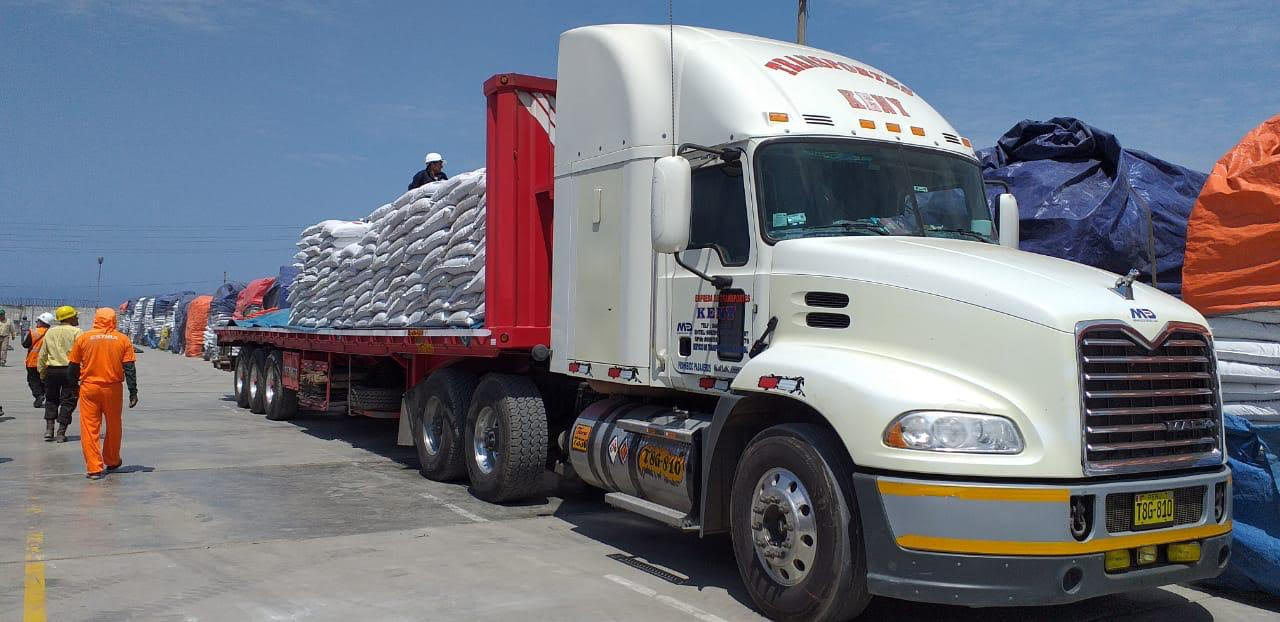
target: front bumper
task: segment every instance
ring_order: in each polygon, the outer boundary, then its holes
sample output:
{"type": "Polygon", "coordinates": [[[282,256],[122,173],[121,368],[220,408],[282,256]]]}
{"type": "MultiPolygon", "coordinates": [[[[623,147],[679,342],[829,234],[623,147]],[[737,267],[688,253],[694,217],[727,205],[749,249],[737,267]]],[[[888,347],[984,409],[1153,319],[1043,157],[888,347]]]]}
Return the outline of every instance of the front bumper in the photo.
{"type": "Polygon", "coordinates": [[[1213,501],[1215,484],[1230,481],[1226,468],[1214,472],[1173,478],[1058,486],[1010,485],[931,481],[857,473],[854,477],[866,551],[869,590],[874,594],[914,601],[973,606],[1024,606],[1068,603],[1103,595],[1214,577],[1222,572],[1230,555],[1230,489],[1225,490],[1227,504],[1221,521],[1215,519],[1213,501]],[[1184,524],[1146,531],[1108,530],[1106,496],[1198,487],[1205,487],[1201,515],[1193,523],[1188,515],[1178,519],[1184,524]],[[1177,542],[1200,542],[1200,559],[1193,563],[1159,563],[1116,573],[1105,572],[1104,552],[1177,542]],[[1070,496],[1094,495],[1092,530],[1082,541],[1072,537],[1070,529],[1070,496]]]}

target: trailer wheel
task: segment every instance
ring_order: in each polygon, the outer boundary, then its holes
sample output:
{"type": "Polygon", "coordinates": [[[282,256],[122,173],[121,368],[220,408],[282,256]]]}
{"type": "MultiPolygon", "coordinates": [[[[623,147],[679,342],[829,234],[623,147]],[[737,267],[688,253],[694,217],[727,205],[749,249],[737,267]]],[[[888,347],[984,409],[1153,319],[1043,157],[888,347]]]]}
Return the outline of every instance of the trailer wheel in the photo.
{"type": "Polygon", "coordinates": [[[484,377],[477,388],[466,418],[465,435],[466,464],[473,494],[486,501],[499,502],[524,498],[534,493],[547,460],[547,414],[541,395],[532,381],[519,375],[489,374],[484,377]]]}
{"type": "Polygon", "coordinates": [[[731,532],[734,554],[743,581],[756,605],[771,619],[806,620],[847,620],[862,612],[870,598],[867,588],[865,553],[851,480],[852,467],[826,431],[811,424],[783,424],[767,429],[754,438],[743,453],[734,476],[731,501],[731,532]]]}
{"type": "Polygon", "coordinates": [[[250,404],[249,387],[250,381],[251,361],[253,350],[246,348],[241,350],[241,355],[236,357],[234,365],[233,378],[233,385],[237,406],[241,408],[248,408],[250,404]]]}
{"type": "Polygon", "coordinates": [[[265,380],[263,400],[267,419],[276,421],[292,419],[297,412],[297,391],[285,388],[283,384],[283,372],[282,351],[276,350],[267,356],[265,363],[265,380]]]}
{"type": "MultiPolygon", "coordinates": [[[[249,388],[248,386],[250,412],[262,415],[265,411],[264,399],[265,389],[265,367],[268,352],[266,348],[258,348],[253,352],[249,362],[249,388]]],[[[241,357],[245,356],[242,351],[241,357]]]]}
{"type": "Polygon", "coordinates": [[[458,479],[466,473],[464,442],[466,419],[478,381],[474,374],[454,368],[444,368],[433,373],[405,396],[410,425],[423,476],[434,481],[450,481],[458,479]]]}

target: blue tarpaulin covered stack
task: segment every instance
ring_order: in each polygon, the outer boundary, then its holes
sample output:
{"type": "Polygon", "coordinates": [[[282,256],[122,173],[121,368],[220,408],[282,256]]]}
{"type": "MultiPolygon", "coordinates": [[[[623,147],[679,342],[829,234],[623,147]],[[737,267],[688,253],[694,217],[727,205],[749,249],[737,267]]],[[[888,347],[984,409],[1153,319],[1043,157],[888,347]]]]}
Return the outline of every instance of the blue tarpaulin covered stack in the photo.
{"type": "Polygon", "coordinates": [[[1115,136],[1067,116],[1043,121],[1023,120],[1008,131],[993,147],[979,151],[985,180],[1007,182],[1019,203],[1021,227],[1021,249],[1065,259],[1123,274],[1137,267],[1143,282],[1150,283],[1154,263],[1158,288],[1179,296],[1188,215],[1208,175],[1163,161],[1144,152],[1122,148],[1115,136]]]}
{"type": "Polygon", "coordinates": [[[278,275],[271,287],[263,297],[263,309],[286,309],[290,307],[288,296],[289,289],[300,270],[290,265],[279,267],[278,275]]]}
{"type": "Polygon", "coordinates": [[[1254,424],[1241,417],[1226,415],[1225,420],[1233,490],[1233,543],[1232,558],[1225,573],[1211,583],[1222,587],[1250,591],[1261,591],[1280,596],[1280,460],[1276,453],[1280,448],[1280,424],[1254,424]]]}
{"type": "Polygon", "coordinates": [[[210,303],[207,326],[204,337],[205,353],[210,352],[217,348],[216,334],[212,331],[212,327],[226,324],[234,314],[239,294],[245,287],[245,283],[233,281],[222,284],[215,292],[210,303]]]}
{"type": "Polygon", "coordinates": [[[174,353],[182,353],[185,347],[185,341],[188,305],[199,295],[192,292],[182,293],[176,303],[174,310],[174,328],[172,332],[169,346],[169,350],[174,353]]]}

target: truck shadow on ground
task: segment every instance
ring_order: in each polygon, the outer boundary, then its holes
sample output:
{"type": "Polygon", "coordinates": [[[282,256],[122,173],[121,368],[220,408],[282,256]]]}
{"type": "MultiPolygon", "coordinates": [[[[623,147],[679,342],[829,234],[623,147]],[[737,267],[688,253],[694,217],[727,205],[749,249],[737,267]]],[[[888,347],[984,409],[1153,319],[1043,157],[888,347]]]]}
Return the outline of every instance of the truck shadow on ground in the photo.
{"type": "Polygon", "coordinates": [[[308,435],[325,440],[346,442],[354,448],[372,453],[414,470],[418,469],[416,450],[412,446],[402,447],[395,444],[398,428],[398,421],[394,419],[380,419],[332,413],[301,411],[293,419],[283,422],[293,425],[308,435]]]}

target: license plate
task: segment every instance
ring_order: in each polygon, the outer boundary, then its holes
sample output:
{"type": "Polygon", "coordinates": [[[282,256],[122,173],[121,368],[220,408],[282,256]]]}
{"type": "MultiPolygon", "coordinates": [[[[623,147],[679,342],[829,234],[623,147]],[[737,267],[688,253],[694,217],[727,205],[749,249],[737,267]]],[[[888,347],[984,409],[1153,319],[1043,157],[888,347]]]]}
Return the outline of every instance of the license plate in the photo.
{"type": "Polygon", "coordinates": [[[1157,492],[1136,494],[1134,500],[1133,523],[1135,527],[1158,525],[1173,522],[1174,518],[1174,496],[1172,491],[1157,492]]]}

